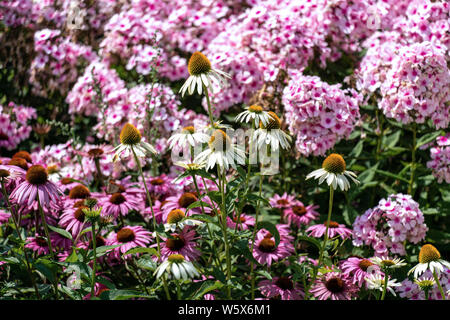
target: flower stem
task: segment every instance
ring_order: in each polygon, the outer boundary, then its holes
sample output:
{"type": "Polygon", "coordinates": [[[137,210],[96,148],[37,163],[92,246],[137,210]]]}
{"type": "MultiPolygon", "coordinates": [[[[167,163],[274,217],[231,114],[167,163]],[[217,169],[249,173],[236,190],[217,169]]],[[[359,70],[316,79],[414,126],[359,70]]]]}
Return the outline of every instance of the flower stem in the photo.
{"type": "MultiPolygon", "coordinates": [[[[10,202],[9,199],[3,179],[4,178],[0,178],[2,189],[3,195],[6,201],[8,208],[11,213],[11,216],[17,232],[20,242],[23,243],[23,240],[19,229],[19,225],[17,221],[16,222],[15,212],[14,212],[10,202]]],[[[24,247],[23,249],[24,255],[26,262],[27,270],[31,280],[37,299],[39,300],[41,299],[31,268],[27,252],[24,247]]]]}
{"type": "Polygon", "coordinates": [[[202,83],[203,87],[203,91],[204,90],[207,102],[208,109],[208,113],[211,124],[211,125],[214,129],[214,120],[212,115],[212,111],[211,104],[208,91],[206,86],[203,84],[202,83]]]}
{"type": "Polygon", "coordinates": [[[385,298],[386,293],[387,289],[388,281],[388,273],[386,269],[385,271],[385,275],[383,289],[382,294],[380,300],[384,300],[385,298]]]}
{"type": "MultiPolygon", "coordinates": [[[[253,251],[255,242],[256,234],[258,227],[258,222],[259,210],[260,202],[258,198],[257,205],[255,215],[255,225],[252,236],[252,243],[250,251],[253,255],[253,251]]],[[[254,300],[255,298],[255,280],[256,280],[254,276],[254,264],[252,260],[250,263],[251,264],[250,268],[251,284],[251,299],[254,300]]],[[[262,195],[262,187],[263,177],[261,173],[260,172],[259,187],[259,197],[263,196],[262,195]]]]}
{"type": "MultiPolygon", "coordinates": [[[[222,228],[223,232],[225,249],[226,260],[227,270],[227,281],[231,281],[231,259],[227,233],[227,216],[225,196],[226,188],[226,182],[225,169],[222,174],[219,165],[217,168],[218,172],[220,188],[222,200],[221,209],[222,228]]],[[[227,298],[231,300],[232,299],[231,294],[231,288],[227,283],[227,298]]]]}
{"type": "MultiPolygon", "coordinates": [[[[161,258],[160,242],[159,235],[157,231],[156,221],[153,208],[153,204],[151,198],[145,179],[139,159],[136,154],[134,150],[134,148],[131,148],[136,164],[137,164],[139,173],[143,181],[144,186],[146,193],[147,200],[148,200],[152,215],[153,227],[155,234],[155,235],[157,242],[157,248],[159,261],[161,258]]],[[[165,276],[162,277],[163,281],[163,284],[167,299],[171,300],[166,281],[165,276]]]]}
{"type": "Polygon", "coordinates": [[[320,251],[320,254],[318,262],[318,266],[320,266],[322,262],[323,256],[328,239],[328,233],[332,210],[333,202],[334,190],[332,186],[330,186],[330,187],[329,207],[327,221],[323,244],[320,251]]]}
{"type": "Polygon", "coordinates": [[[95,231],[96,226],[96,222],[94,221],[92,221],[92,237],[93,251],[94,255],[93,260],[92,277],[91,284],[91,294],[90,298],[92,299],[94,296],[95,279],[96,275],[96,259],[97,261],[96,252],[96,229],[95,231]]]}
{"type": "Polygon", "coordinates": [[[435,270],[433,270],[433,276],[438,287],[442,297],[442,300],[446,300],[446,297],[442,287],[440,283],[439,278],[438,278],[435,270]]]}

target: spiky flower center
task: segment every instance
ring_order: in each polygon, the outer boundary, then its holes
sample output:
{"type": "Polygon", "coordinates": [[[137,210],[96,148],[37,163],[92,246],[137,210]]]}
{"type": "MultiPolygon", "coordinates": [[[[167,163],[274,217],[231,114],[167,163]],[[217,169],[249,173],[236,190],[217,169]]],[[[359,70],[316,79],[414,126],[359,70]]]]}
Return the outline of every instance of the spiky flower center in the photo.
{"type": "Polygon", "coordinates": [[[358,265],[361,270],[366,271],[367,271],[367,270],[370,266],[374,265],[371,261],[367,259],[364,259],[360,261],[358,265]]]}
{"type": "Polygon", "coordinates": [[[126,123],[122,129],[121,133],[120,134],[120,141],[122,144],[129,145],[134,145],[138,144],[141,140],[141,135],[139,131],[135,126],[130,123],[126,123]]]}
{"type": "Polygon", "coordinates": [[[79,184],[71,189],[69,193],[69,198],[72,199],[85,199],[89,197],[90,197],[90,192],[88,188],[86,186],[79,184]]]}
{"type": "Polygon", "coordinates": [[[258,247],[262,252],[269,253],[273,252],[276,248],[275,242],[269,238],[263,238],[260,242],[258,247]]]}
{"type": "Polygon", "coordinates": [[[417,278],[414,282],[424,291],[432,289],[435,284],[435,281],[433,279],[429,279],[417,280],[417,278]]]}
{"type": "Polygon", "coordinates": [[[189,208],[187,207],[198,200],[198,199],[195,194],[194,194],[190,192],[186,192],[179,198],[178,203],[181,208],[189,208]]]}
{"type": "Polygon", "coordinates": [[[180,263],[184,262],[185,259],[183,255],[179,254],[173,254],[168,257],[168,261],[170,261],[172,263],[180,263]]]}
{"type": "Polygon", "coordinates": [[[43,237],[37,236],[35,239],[36,244],[40,247],[44,247],[42,248],[48,247],[48,245],[47,240],[43,237]]]}
{"type": "Polygon", "coordinates": [[[89,208],[85,206],[81,206],[77,208],[77,209],[74,213],[74,218],[80,222],[84,222],[85,220],[85,212],[84,214],[83,209],[87,209],[89,208]]]}
{"type": "Polygon", "coordinates": [[[6,178],[10,175],[9,171],[4,169],[0,169],[0,178],[6,178]]]}
{"type": "Polygon", "coordinates": [[[48,175],[46,170],[43,166],[39,165],[32,165],[28,170],[26,174],[26,179],[30,184],[35,185],[41,185],[45,184],[48,180],[48,175]]]}
{"type": "Polygon", "coordinates": [[[209,141],[209,145],[212,150],[214,151],[218,150],[219,151],[225,151],[229,149],[231,145],[231,140],[227,134],[222,130],[218,129],[216,129],[213,133],[209,141]]]}
{"type": "Polygon", "coordinates": [[[104,150],[100,148],[93,148],[88,151],[88,155],[93,158],[97,158],[101,157],[104,153],[104,150]]]}
{"type": "Polygon", "coordinates": [[[441,254],[439,252],[433,245],[429,244],[425,244],[421,249],[419,253],[419,262],[422,263],[428,263],[433,261],[437,261],[441,258],[441,254]]]}
{"type": "Polygon", "coordinates": [[[279,278],[275,283],[278,287],[284,290],[293,290],[294,286],[292,281],[287,277],[281,276],[283,277],[279,277],[279,278]]]}
{"type": "Polygon", "coordinates": [[[345,286],[345,284],[343,280],[337,277],[333,277],[326,281],[325,286],[330,292],[335,293],[339,293],[343,291],[345,286]]]}
{"type": "Polygon", "coordinates": [[[185,133],[192,134],[196,133],[195,132],[195,127],[193,126],[186,126],[188,127],[184,127],[182,131],[185,133]]]}
{"type": "Polygon", "coordinates": [[[125,202],[126,200],[126,199],[122,194],[117,192],[117,193],[112,194],[109,200],[111,204],[119,205],[125,202]]]}
{"type": "Polygon", "coordinates": [[[289,201],[285,199],[279,199],[278,201],[277,199],[277,204],[281,205],[285,205],[284,206],[289,204],[289,201]]]}
{"type": "MultiPolygon", "coordinates": [[[[334,221],[330,221],[329,224],[329,228],[337,228],[339,227],[339,223],[338,223],[334,221]]],[[[324,222],[325,227],[327,224],[327,222],[324,222]]]]}
{"type": "Polygon", "coordinates": [[[53,174],[59,172],[58,166],[56,165],[51,165],[47,167],[47,170],[48,174],[53,174]]]}
{"type": "Polygon", "coordinates": [[[166,245],[170,250],[174,251],[178,251],[182,249],[185,245],[185,241],[183,237],[179,235],[175,234],[171,234],[172,238],[168,238],[166,241],[166,245]]]}
{"type": "MultiPolygon", "coordinates": [[[[241,223],[245,223],[246,222],[246,218],[242,216],[240,217],[239,218],[239,219],[241,223]]],[[[236,222],[238,221],[238,217],[235,217],[234,216],[233,221],[236,222]]]]}
{"type": "Polygon", "coordinates": [[[178,209],[177,209],[170,211],[168,215],[167,222],[171,224],[180,222],[185,216],[185,214],[182,210],[178,209]]]}
{"type": "Polygon", "coordinates": [[[188,70],[190,75],[197,76],[199,75],[208,73],[212,68],[211,63],[207,57],[203,54],[202,53],[197,51],[193,53],[189,60],[188,65],[188,70]]]}
{"type": "Polygon", "coordinates": [[[12,159],[16,158],[20,158],[25,160],[29,163],[32,163],[32,159],[30,153],[29,153],[26,151],[19,151],[13,155],[12,158],[12,159]]]}
{"type": "Polygon", "coordinates": [[[257,105],[253,105],[249,107],[248,110],[255,113],[260,113],[264,110],[263,109],[261,106],[257,105]]]}
{"type": "Polygon", "coordinates": [[[306,208],[302,205],[296,205],[292,207],[292,210],[294,214],[298,216],[302,216],[306,214],[307,212],[306,208]]]}
{"type": "Polygon", "coordinates": [[[322,168],[331,173],[337,174],[341,174],[345,172],[346,168],[346,163],[342,156],[338,154],[332,153],[334,154],[331,154],[323,161],[322,168]]]}
{"type": "Polygon", "coordinates": [[[270,111],[268,112],[269,116],[269,121],[267,125],[265,127],[262,123],[261,121],[260,126],[260,128],[269,130],[276,129],[280,129],[281,127],[281,121],[280,119],[274,112],[270,111]]]}
{"type": "Polygon", "coordinates": [[[395,265],[396,264],[395,261],[388,259],[384,260],[382,260],[380,264],[384,267],[390,267],[395,265]]]}
{"type": "Polygon", "coordinates": [[[8,165],[14,165],[23,169],[26,170],[28,169],[28,166],[27,161],[21,158],[12,158],[8,163],[8,165]]]}
{"type": "Polygon", "coordinates": [[[150,182],[150,184],[156,186],[164,184],[164,180],[160,178],[155,178],[157,179],[152,179],[150,182]]]}
{"type": "Polygon", "coordinates": [[[125,243],[130,242],[134,240],[135,240],[136,236],[133,230],[128,228],[122,228],[122,229],[118,231],[116,237],[118,242],[125,243]]]}
{"type": "Polygon", "coordinates": [[[70,178],[62,178],[60,181],[62,185],[67,185],[73,182],[74,181],[70,178]]]}

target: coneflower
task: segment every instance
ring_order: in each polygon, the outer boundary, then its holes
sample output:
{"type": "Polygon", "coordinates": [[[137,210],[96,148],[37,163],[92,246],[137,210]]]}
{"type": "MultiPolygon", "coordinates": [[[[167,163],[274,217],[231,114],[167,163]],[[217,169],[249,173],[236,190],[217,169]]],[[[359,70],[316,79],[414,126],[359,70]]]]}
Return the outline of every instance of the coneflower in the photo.
{"type": "Polygon", "coordinates": [[[132,154],[136,154],[137,157],[141,158],[146,157],[148,153],[156,154],[157,152],[153,146],[146,142],[142,141],[142,137],[140,132],[135,126],[130,123],[126,123],[122,129],[120,136],[120,144],[114,149],[115,153],[113,160],[115,163],[120,157],[128,158],[132,154]]]}

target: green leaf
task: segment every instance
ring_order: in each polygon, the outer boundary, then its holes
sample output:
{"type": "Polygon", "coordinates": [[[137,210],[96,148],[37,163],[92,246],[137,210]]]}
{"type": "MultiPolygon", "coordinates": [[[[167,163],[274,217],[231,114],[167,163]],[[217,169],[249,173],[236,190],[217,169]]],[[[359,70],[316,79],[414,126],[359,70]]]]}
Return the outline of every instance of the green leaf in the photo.
{"type": "MultiPolygon", "coordinates": [[[[119,244],[117,245],[101,246],[97,248],[96,249],[96,256],[97,258],[102,256],[106,254],[108,252],[115,248],[122,246],[124,244],[119,244]]],[[[89,260],[93,260],[94,258],[94,251],[92,250],[88,253],[87,258],[89,260]]]]}
{"type": "Polygon", "coordinates": [[[361,153],[363,149],[364,140],[360,140],[357,144],[352,150],[349,154],[350,157],[358,157],[361,153]]]}
{"type": "Polygon", "coordinates": [[[225,285],[219,281],[205,280],[197,291],[192,298],[193,299],[202,299],[205,294],[214,290],[222,289],[221,288],[225,285]]]}
{"type": "Polygon", "coordinates": [[[321,245],[319,241],[316,239],[311,237],[303,236],[299,236],[298,239],[299,240],[305,241],[310,243],[314,245],[316,248],[320,250],[321,249],[321,245]]]}
{"type": "Polygon", "coordinates": [[[130,290],[106,290],[100,295],[100,299],[103,300],[125,300],[135,298],[151,298],[150,296],[142,294],[138,291],[130,290]]]}
{"type": "Polygon", "coordinates": [[[48,225],[48,228],[57,233],[68,239],[73,240],[72,235],[67,231],[63,229],[55,227],[54,226],[48,225]]]}
{"type": "Polygon", "coordinates": [[[146,253],[154,255],[157,255],[157,250],[154,248],[140,247],[136,247],[138,248],[133,248],[127,251],[124,255],[139,253],[146,253]]]}
{"type": "Polygon", "coordinates": [[[371,181],[373,181],[372,180],[379,165],[379,161],[377,164],[370,168],[362,172],[358,177],[358,178],[362,185],[363,185],[371,181]]]}
{"type": "Polygon", "coordinates": [[[377,173],[393,178],[404,182],[408,183],[410,182],[406,179],[400,176],[386,171],[380,170],[377,169],[376,172],[377,173]]]}
{"type": "Polygon", "coordinates": [[[43,274],[50,282],[55,283],[56,279],[55,275],[56,273],[56,265],[52,262],[48,260],[44,259],[39,259],[37,263],[34,264],[35,268],[43,274]]]}
{"type": "Polygon", "coordinates": [[[384,140],[384,144],[386,147],[387,148],[391,148],[395,147],[395,146],[399,140],[401,134],[401,130],[399,130],[394,133],[388,136],[385,136],[384,140]]]}
{"type": "Polygon", "coordinates": [[[249,245],[247,241],[245,240],[239,240],[241,241],[236,242],[235,248],[246,258],[250,261],[258,265],[259,265],[259,262],[255,259],[250,251],[249,245]]]}
{"type": "Polygon", "coordinates": [[[416,143],[415,149],[417,149],[426,144],[436,139],[442,133],[439,131],[435,132],[434,132],[426,134],[419,138],[416,143]]]}
{"type": "Polygon", "coordinates": [[[139,268],[151,271],[155,271],[157,267],[157,263],[151,259],[152,258],[148,255],[144,255],[139,260],[138,259],[136,263],[139,268]]]}

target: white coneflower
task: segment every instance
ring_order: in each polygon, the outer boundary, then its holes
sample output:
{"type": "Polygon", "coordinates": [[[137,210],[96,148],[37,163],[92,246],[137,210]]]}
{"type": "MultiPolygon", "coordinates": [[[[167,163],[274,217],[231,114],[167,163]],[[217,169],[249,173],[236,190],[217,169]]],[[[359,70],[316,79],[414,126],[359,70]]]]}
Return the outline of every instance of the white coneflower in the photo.
{"type": "Polygon", "coordinates": [[[169,147],[171,149],[177,145],[183,147],[188,144],[193,147],[199,144],[207,142],[210,137],[206,134],[201,132],[197,132],[194,126],[187,126],[182,129],[181,132],[174,134],[168,139],[169,147]]]}
{"type": "Polygon", "coordinates": [[[271,146],[272,151],[277,151],[281,144],[281,148],[285,149],[289,148],[292,137],[290,136],[281,129],[281,120],[274,112],[270,111],[268,112],[269,118],[268,122],[265,126],[261,121],[260,126],[253,134],[253,139],[258,143],[256,144],[260,147],[265,144],[271,146]]]}
{"type": "Polygon", "coordinates": [[[236,122],[244,122],[248,123],[251,120],[253,120],[256,128],[261,122],[265,127],[269,122],[271,117],[267,111],[264,111],[262,107],[257,105],[251,105],[253,106],[245,107],[246,111],[244,111],[237,115],[235,119],[236,122]]]}
{"type": "Polygon", "coordinates": [[[414,283],[415,283],[419,286],[422,291],[427,292],[431,290],[436,284],[435,280],[431,277],[425,277],[421,279],[414,279],[414,283]]]}
{"type": "Polygon", "coordinates": [[[224,131],[218,129],[213,132],[208,143],[209,144],[209,148],[197,155],[194,161],[198,163],[206,162],[206,171],[212,168],[217,164],[221,170],[228,170],[229,166],[236,168],[235,163],[245,164],[245,152],[239,145],[233,144],[230,138],[224,131]]]}
{"type": "Polygon", "coordinates": [[[191,96],[197,86],[197,92],[201,95],[203,91],[203,86],[207,88],[211,86],[213,82],[217,83],[221,86],[225,84],[224,78],[232,78],[229,74],[220,70],[212,68],[211,62],[209,60],[205,55],[200,52],[194,52],[190,58],[188,64],[188,71],[190,75],[189,77],[183,85],[180,90],[182,96],[184,96],[186,89],[191,96]]]}
{"type": "Polygon", "coordinates": [[[165,232],[170,232],[168,231],[175,232],[178,226],[181,230],[183,230],[185,226],[197,226],[203,224],[203,222],[198,220],[191,219],[185,216],[185,213],[180,209],[175,209],[170,212],[169,213],[167,217],[167,222],[168,223],[164,224],[165,232]]]}
{"type": "Polygon", "coordinates": [[[338,184],[342,191],[346,191],[350,188],[350,184],[347,178],[348,177],[357,184],[360,182],[355,178],[357,177],[355,173],[351,171],[346,170],[346,163],[342,156],[338,154],[331,154],[323,161],[321,170],[320,168],[312,172],[307,175],[306,180],[311,179],[309,178],[319,179],[319,184],[326,180],[328,186],[332,186],[336,191],[338,184]]]}
{"type": "Polygon", "coordinates": [[[137,157],[146,157],[147,153],[152,153],[156,154],[157,152],[153,146],[146,142],[142,141],[142,137],[139,131],[135,126],[127,122],[122,129],[120,136],[120,144],[114,149],[115,153],[113,160],[114,163],[121,157],[127,158],[131,153],[135,152],[137,157]]]}
{"type": "Polygon", "coordinates": [[[427,270],[429,270],[435,275],[439,278],[440,272],[444,271],[444,267],[450,268],[450,264],[448,261],[441,259],[440,253],[433,245],[429,244],[425,244],[421,249],[419,253],[419,263],[410,270],[409,269],[408,275],[414,271],[414,277],[417,278],[423,273],[427,270]]]}
{"type": "Polygon", "coordinates": [[[370,259],[373,263],[381,267],[382,268],[389,269],[393,269],[402,267],[406,265],[406,264],[403,259],[386,257],[382,256],[384,257],[375,257],[370,259]]]}
{"type": "Polygon", "coordinates": [[[185,260],[184,256],[180,254],[172,254],[155,270],[154,274],[156,274],[157,279],[161,277],[164,272],[166,272],[173,276],[176,279],[182,279],[186,280],[189,278],[193,278],[200,275],[194,265],[190,262],[185,260]]]}
{"type": "MultiPolygon", "coordinates": [[[[370,274],[365,278],[367,285],[368,289],[384,291],[385,281],[385,277],[380,274],[370,274]]],[[[387,284],[386,289],[390,291],[394,296],[396,296],[395,292],[392,288],[401,286],[401,283],[397,283],[395,279],[390,279],[389,277],[387,284]]]]}

